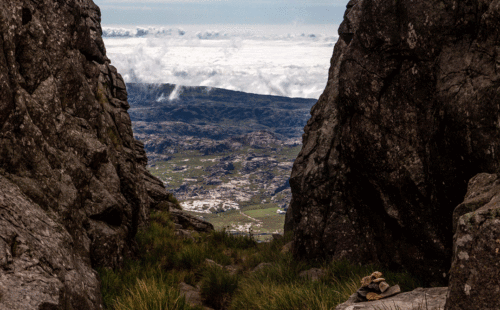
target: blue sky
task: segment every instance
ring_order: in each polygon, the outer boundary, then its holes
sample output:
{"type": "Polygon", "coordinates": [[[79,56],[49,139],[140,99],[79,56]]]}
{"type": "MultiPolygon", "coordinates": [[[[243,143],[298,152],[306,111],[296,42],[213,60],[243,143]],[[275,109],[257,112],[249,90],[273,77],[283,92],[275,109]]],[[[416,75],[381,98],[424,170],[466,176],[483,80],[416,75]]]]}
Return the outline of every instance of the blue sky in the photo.
{"type": "Polygon", "coordinates": [[[141,1],[133,0],[93,0],[102,10],[102,25],[156,25],[209,24],[340,24],[348,0],[145,0],[141,1]]]}

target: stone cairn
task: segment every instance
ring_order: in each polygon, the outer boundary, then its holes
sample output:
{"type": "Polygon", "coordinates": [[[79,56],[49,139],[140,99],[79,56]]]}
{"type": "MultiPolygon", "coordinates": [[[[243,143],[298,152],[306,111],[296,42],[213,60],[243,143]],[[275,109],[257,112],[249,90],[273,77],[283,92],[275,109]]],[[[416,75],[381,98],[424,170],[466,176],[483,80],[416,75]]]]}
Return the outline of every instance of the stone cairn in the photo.
{"type": "Polygon", "coordinates": [[[375,271],[369,276],[362,278],[361,283],[361,288],[357,289],[358,300],[359,302],[366,301],[370,301],[382,299],[387,297],[392,296],[401,292],[399,285],[390,286],[385,280],[382,276],[382,272],[375,271]]]}

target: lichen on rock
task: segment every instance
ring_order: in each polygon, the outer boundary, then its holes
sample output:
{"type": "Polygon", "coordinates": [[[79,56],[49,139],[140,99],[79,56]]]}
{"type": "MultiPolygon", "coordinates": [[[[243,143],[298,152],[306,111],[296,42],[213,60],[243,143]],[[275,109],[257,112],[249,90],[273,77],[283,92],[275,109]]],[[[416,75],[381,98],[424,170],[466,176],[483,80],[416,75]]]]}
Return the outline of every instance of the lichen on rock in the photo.
{"type": "Polygon", "coordinates": [[[470,180],[466,196],[463,202],[454,210],[454,225],[455,230],[452,263],[450,271],[450,279],[448,297],[444,310],[456,310],[477,309],[492,310],[497,309],[500,302],[500,295],[496,293],[500,291],[500,236],[500,177],[496,174],[480,173],[470,180]]]}

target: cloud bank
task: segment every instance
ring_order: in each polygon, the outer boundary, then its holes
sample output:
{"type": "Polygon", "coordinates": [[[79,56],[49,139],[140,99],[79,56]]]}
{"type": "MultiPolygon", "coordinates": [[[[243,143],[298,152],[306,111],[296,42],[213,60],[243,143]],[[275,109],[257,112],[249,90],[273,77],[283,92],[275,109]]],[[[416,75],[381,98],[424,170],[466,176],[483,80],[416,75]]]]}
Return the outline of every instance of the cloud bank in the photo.
{"type": "Polygon", "coordinates": [[[329,33],[320,27],[274,26],[225,26],[218,28],[203,26],[196,26],[179,28],[147,27],[103,27],[103,34],[109,58],[122,74],[126,82],[159,83],[169,83],[188,86],[208,86],[261,94],[277,95],[291,97],[318,98],[326,85],[329,63],[337,37],[332,35],[335,31],[329,33]]]}

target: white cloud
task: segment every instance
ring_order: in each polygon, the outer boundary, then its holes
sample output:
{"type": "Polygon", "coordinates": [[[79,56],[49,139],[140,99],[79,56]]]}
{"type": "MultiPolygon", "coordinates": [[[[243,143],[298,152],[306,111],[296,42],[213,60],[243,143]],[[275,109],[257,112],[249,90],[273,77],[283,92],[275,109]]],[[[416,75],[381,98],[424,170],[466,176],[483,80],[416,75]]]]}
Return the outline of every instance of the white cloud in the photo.
{"type": "MultiPolygon", "coordinates": [[[[95,0],[96,4],[100,5],[110,3],[133,3],[137,4],[152,3],[166,4],[173,3],[223,3],[240,4],[249,3],[248,0],[140,0],[95,0]]],[[[251,2],[252,4],[263,5],[269,4],[270,5],[280,4],[293,5],[309,6],[320,5],[331,5],[335,6],[340,5],[345,6],[347,0],[255,0],[251,2]]]]}
{"type": "Polygon", "coordinates": [[[174,89],[170,95],[169,94],[168,100],[171,101],[178,99],[179,97],[182,93],[182,86],[180,85],[176,85],[174,89]]]}
{"type": "Polygon", "coordinates": [[[100,0],[96,2],[105,3],[167,3],[165,4],[172,3],[189,3],[208,2],[226,2],[230,0],[144,0],[140,1],[136,0],[100,0]]]}
{"type": "MultiPolygon", "coordinates": [[[[336,38],[329,33],[324,33],[325,29],[303,26],[299,27],[285,26],[225,26],[217,29],[201,26],[187,29],[143,27],[139,29],[121,28],[104,28],[105,33],[129,34],[129,38],[105,38],[108,56],[127,82],[168,83],[190,86],[209,86],[262,94],[281,95],[291,97],[318,98],[326,85],[329,63],[336,38]],[[144,37],[136,37],[136,33],[149,34],[144,37]]],[[[179,86],[177,92],[183,91],[179,86]]],[[[167,99],[174,100],[175,96],[167,99]]]]}

